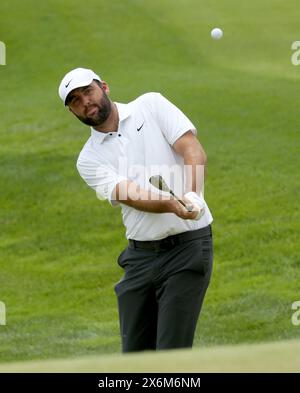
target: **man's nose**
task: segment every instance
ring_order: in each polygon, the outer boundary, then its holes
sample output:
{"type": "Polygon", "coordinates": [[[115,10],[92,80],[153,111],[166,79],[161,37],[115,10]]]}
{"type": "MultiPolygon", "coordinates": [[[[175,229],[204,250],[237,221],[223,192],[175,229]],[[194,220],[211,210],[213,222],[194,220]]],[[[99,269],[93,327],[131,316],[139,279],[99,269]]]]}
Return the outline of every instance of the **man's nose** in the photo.
{"type": "Polygon", "coordinates": [[[90,100],[88,96],[83,96],[82,99],[83,105],[87,108],[89,106],[90,102],[90,100]]]}

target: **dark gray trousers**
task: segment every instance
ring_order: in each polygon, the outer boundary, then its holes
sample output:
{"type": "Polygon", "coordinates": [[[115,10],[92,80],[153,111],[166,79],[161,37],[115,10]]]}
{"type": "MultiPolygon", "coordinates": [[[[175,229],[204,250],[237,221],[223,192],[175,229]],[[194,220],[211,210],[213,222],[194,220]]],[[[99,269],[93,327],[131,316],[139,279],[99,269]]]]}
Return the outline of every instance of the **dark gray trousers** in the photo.
{"type": "Polygon", "coordinates": [[[213,244],[210,225],[199,238],[182,243],[171,247],[154,250],[135,248],[130,244],[118,257],[118,263],[125,271],[124,277],[115,285],[115,290],[118,300],[120,327],[123,352],[127,352],[192,347],[196,325],[207,288],[211,277],[213,258],[213,244]]]}

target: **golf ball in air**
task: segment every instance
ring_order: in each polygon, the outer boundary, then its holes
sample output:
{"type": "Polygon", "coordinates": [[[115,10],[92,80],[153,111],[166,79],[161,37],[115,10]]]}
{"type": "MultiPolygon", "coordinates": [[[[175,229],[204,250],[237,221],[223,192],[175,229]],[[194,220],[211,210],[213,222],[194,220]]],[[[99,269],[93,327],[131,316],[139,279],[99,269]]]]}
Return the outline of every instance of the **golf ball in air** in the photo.
{"type": "Polygon", "coordinates": [[[223,31],[219,28],[214,28],[211,32],[211,34],[212,38],[216,40],[221,39],[223,35],[223,31]]]}

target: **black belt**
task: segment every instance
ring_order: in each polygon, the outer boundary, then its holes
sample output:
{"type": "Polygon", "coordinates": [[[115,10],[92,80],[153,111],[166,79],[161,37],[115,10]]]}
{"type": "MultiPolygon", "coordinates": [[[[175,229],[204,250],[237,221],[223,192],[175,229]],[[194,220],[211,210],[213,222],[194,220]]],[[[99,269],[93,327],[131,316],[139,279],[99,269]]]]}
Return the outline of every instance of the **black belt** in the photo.
{"type": "Polygon", "coordinates": [[[180,244],[206,236],[212,234],[211,225],[206,226],[208,227],[201,228],[197,230],[193,230],[173,235],[167,237],[159,240],[149,241],[141,241],[129,239],[129,247],[134,248],[146,249],[156,251],[164,249],[168,249],[180,244]]]}

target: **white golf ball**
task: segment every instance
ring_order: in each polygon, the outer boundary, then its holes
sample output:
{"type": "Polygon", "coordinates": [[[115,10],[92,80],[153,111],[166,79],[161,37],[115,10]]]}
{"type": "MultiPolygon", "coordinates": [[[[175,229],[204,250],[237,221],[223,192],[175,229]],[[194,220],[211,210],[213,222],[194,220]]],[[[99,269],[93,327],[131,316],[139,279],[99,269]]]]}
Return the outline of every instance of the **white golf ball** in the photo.
{"type": "Polygon", "coordinates": [[[214,28],[211,32],[211,37],[216,40],[221,39],[223,35],[223,31],[219,28],[214,28]]]}

